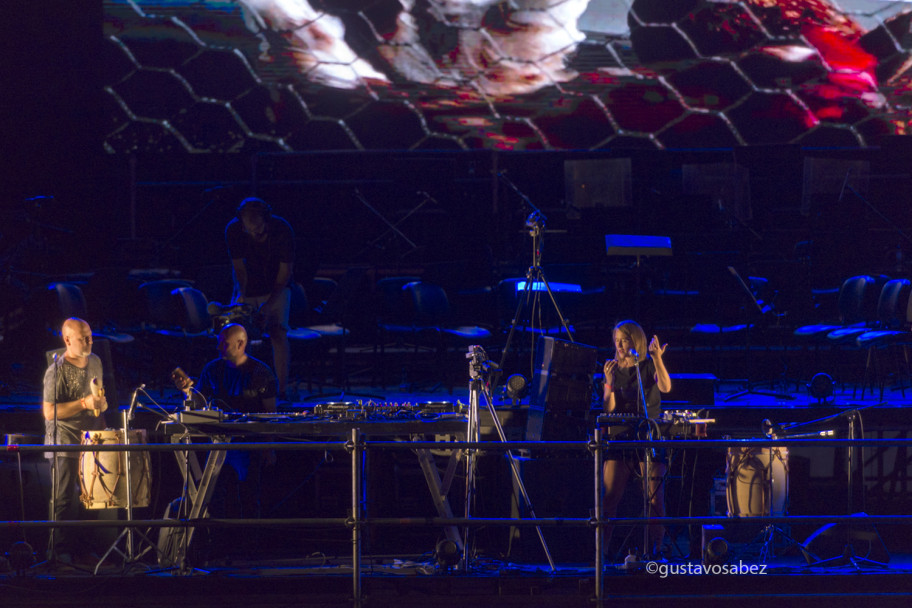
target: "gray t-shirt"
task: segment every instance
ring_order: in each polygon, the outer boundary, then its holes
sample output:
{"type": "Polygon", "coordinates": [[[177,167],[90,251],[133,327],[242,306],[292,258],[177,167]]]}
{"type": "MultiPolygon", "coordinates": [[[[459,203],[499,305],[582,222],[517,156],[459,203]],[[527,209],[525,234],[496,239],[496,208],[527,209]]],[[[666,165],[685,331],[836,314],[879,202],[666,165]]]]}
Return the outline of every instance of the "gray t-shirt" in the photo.
{"type": "MultiPolygon", "coordinates": [[[[59,403],[77,400],[87,396],[91,393],[90,382],[93,378],[102,378],[102,366],[100,358],[92,353],[88,359],[88,365],[84,368],[80,368],[70,363],[62,356],[49,366],[44,376],[43,393],[43,402],[59,403]]],[[[57,418],[57,439],[55,443],[54,420],[45,420],[45,445],[80,444],[85,431],[105,429],[106,424],[103,415],[95,416],[89,411],[85,410],[69,418],[57,418]]],[[[61,457],[78,458],[79,452],[58,453],[61,457]]],[[[46,453],[46,457],[52,457],[52,453],[46,453]]]]}

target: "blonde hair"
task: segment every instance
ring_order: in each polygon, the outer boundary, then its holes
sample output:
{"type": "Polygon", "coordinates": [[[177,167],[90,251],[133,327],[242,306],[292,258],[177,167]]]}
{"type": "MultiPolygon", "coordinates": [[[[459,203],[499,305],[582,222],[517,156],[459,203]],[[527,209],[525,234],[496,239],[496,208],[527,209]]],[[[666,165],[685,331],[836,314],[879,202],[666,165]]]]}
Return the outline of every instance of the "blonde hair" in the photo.
{"type": "Polygon", "coordinates": [[[617,334],[620,333],[630,339],[638,356],[637,361],[645,361],[647,354],[647,341],[645,333],[641,326],[633,320],[626,320],[618,323],[613,330],[612,339],[616,338],[617,334]]]}

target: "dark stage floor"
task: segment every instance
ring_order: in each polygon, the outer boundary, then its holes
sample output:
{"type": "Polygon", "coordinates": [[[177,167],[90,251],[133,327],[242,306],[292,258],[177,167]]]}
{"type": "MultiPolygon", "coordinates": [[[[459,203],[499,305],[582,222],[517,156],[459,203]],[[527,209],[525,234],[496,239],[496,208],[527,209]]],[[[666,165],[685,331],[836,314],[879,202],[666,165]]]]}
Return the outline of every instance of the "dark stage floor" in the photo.
{"type": "MultiPolygon", "coordinates": [[[[794,524],[779,521],[769,543],[764,543],[763,525],[751,522],[708,532],[728,542],[727,571],[700,573],[700,526],[669,525],[667,561],[649,566],[654,572],[620,570],[623,555],[642,532],[619,524],[608,549],[603,585],[605,604],[699,606],[739,604],[746,606],[835,605],[908,605],[912,600],[912,539],[903,524],[855,525],[856,534],[812,545],[810,537],[821,525],[801,520],[794,524]],[[812,566],[799,545],[807,545],[819,558],[839,558],[844,552],[843,538],[853,538],[852,552],[836,563],[812,566]]],[[[0,575],[4,606],[22,601],[31,606],[119,605],[318,606],[354,605],[351,534],[344,526],[333,531],[292,529],[290,546],[281,528],[262,529],[223,554],[192,551],[182,570],[161,570],[153,549],[129,565],[115,551],[99,565],[96,556],[73,566],[38,565],[0,575]]],[[[596,593],[592,532],[582,528],[542,528],[556,564],[551,570],[539,541],[527,527],[515,534],[480,528],[469,569],[442,569],[435,564],[434,543],[443,536],[436,530],[417,533],[406,527],[393,527],[365,535],[360,580],[364,606],[583,606],[592,604],[596,593]]],[[[866,438],[905,436],[905,412],[912,399],[912,392],[888,389],[882,397],[854,386],[836,386],[832,399],[821,403],[802,386],[790,385],[788,395],[741,393],[742,383],[716,380],[707,403],[688,401],[665,406],[699,410],[717,421],[708,426],[709,438],[760,438],[764,419],[777,424],[811,421],[851,410],[861,411],[866,438]]],[[[865,492],[850,499],[843,477],[844,462],[822,445],[793,448],[789,462],[788,515],[847,515],[848,509],[873,515],[903,515],[909,511],[910,492],[904,447],[865,455],[865,492]]],[[[586,517],[591,501],[591,472],[579,471],[590,460],[556,458],[540,465],[525,460],[523,476],[541,517],[586,517]],[[571,486],[580,486],[577,511],[562,514],[550,495],[571,495],[571,486]]],[[[367,504],[382,516],[395,517],[400,506],[411,516],[434,516],[420,469],[406,459],[379,458],[367,466],[365,483],[374,498],[367,504]]],[[[283,517],[345,517],[351,489],[347,459],[340,456],[337,469],[303,460],[291,462],[282,451],[286,469],[307,469],[279,482],[307,484],[307,499],[297,496],[283,517]]],[[[371,400],[401,403],[469,403],[468,387],[402,391],[366,386],[355,387],[348,393],[301,394],[298,400],[281,407],[290,413],[322,403],[371,400]]],[[[720,476],[719,457],[703,472],[711,497],[670,479],[666,498],[670,516],[725,516],[725,495],[714,485],[720,476]]],[[[486,517],[514,517],[510,477],[501,470],[485,470],[478,482],[479,512],[486,517]]],[[[38,416],[37,393],[11,390],[0,404],[0,426],[4,433],[34,433],[38,416]]],[[[9,452],[2,463],[3,520],[20,520],[17,461],[9,452]]],[[[25,519],[41,519],[40,465],[26,463],[25,519]]],[[[519,408],[497,398],[496,408],[510,440],[524,422],[519,408]]],[[[637,517],[636,492],[629,490],[619,517],[637,517]]],[[[22,538],[22,530],[10,525],[2,536],[2,552],[22,538]]],[[[38,553],[43,553],[43,531],[28,527],[25,534],[38,553]]],[[[150,395],[166,406],[177,404],[177,395],[167,389],[150,395]]],[[[462,510],[459,473],[450,500],[457,517],[462,510]]],[[[161,518],[166,498],[157,499],[147,518],[161,518]]],[[[154,467],[154,475],[173,476],[169,469],[154,467]]]]}

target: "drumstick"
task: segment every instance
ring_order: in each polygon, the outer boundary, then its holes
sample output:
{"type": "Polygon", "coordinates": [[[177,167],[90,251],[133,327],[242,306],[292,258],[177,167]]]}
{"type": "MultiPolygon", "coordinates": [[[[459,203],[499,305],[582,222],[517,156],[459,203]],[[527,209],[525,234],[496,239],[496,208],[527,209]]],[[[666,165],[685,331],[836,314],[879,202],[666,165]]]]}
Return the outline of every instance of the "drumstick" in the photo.
{"type": "MultiPolygon", "coordinates": [[[[93,377],[90,384],[91,393],[96,401],[96,405],[99,405],[104,398],[104,390],[98,377],[93,377]]],[[[98,418],[100,411],[97,407],[92,409],[92,415],[98,418]]]]}

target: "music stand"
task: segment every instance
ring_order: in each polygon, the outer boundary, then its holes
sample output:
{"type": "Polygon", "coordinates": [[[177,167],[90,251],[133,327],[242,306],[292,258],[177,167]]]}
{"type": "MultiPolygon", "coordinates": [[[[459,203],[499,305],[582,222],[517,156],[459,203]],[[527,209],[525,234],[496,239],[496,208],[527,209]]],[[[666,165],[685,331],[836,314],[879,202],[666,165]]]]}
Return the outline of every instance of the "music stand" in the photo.
{"type": "MultiPolygon", "coordinates": [[[[752,343],[751,339],[753,323],[748,319],[746,327],[746,368],[748,376],[746,381],[747,385],[745,390],[730,395],[725,398],[725,402],[747,395],[760,395],[774,397],[778,399],[786,399],[795,400],[794,395],[770,391],[755,390],[753,382],[750,377],[752,368],[752,343]]],[[[737,280],[742,288],[747,294],[754,306],[762,317],[772,311],[772,307],[763,305],[759,302],[751,289],[734,267],[728,265],[728,270],[737,280]]]]}
{"type": "Polygon", "coordinates": [[[636,260],[635,267],[635,316],[639,316],[641,292],[641,256],[673,256],[670,237],[657,236],[610,234],[605,236],[607,256],[634,256],[636,260]]]}

